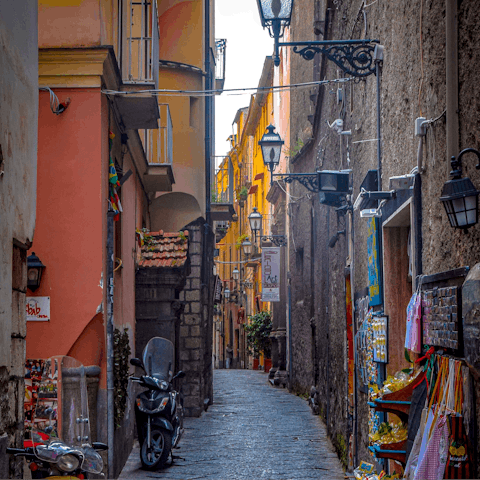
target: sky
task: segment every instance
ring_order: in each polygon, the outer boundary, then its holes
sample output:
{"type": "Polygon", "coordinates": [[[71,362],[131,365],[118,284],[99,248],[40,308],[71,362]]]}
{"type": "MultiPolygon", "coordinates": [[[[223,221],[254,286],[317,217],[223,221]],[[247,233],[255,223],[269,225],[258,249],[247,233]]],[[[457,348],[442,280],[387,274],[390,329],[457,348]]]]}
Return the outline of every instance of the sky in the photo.
{"type": "MultiPolygon", "coordinates": [[[[273,53],[273,40],[269,35],[267,30],[262,29],[256,0],[215,0],[215,38],[227,38],[226,51],[226,58],[225,89],[232,88],[257,87],[259,82],[265,58],[273,53]]],[[[215,155],[223,155],[229,152],[229,144],[226,139],[232,134],[232,124],[238,109],[249,106],[250,95],[255,92],[250,91],[246,94],[238,95],[229,95],[225,92],[215,98],[215,111],[216,115],[215,126],[215,155]]]]}

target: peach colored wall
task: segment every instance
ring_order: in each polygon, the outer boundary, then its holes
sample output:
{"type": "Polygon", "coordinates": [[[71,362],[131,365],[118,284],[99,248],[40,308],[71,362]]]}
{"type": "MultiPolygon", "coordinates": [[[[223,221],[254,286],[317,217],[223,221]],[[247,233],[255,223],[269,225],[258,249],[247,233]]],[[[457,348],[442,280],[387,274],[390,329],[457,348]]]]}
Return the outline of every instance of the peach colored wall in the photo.
{"type": "Polygon", "coordinates": [[[160,47],[160,59],[186,63],[203,69],[203,47],[204,43],[203,32],[203,2],[189,0],[177,4],[163,13],[159,15],[160,47]]]}
{"type": "Polygon", "coordinates": [[[74,47],[97,46],[102,44],[102,18],[100,5],[100,1],[110,4],[109,0],[39,0],[38,20],[39,22],[39,47],[74,47]]]}
{"type": "MultiPolygon", "coordinates": [[[[38,296],[51,296],[51,320],[47,322],[27,322],[27,358],[44,358],[59,354],[67,354],[77,339],[95,316],[98,307],[103,301],[103,291],[100,285],[104,257],[102,235],[102,221],[104,217],[105,204],[102,177],[101,93],[99,89],[56,89],[61,102],[71,97],[71,105],[62,115],[54,115],[50,109],[48,92],[41,92],[39,104],[37,224],[32,248],[46,266],[40,288],[34,294],[38,296]]],[[[103,345],[99,338],[99,349],[103,345]]]]}

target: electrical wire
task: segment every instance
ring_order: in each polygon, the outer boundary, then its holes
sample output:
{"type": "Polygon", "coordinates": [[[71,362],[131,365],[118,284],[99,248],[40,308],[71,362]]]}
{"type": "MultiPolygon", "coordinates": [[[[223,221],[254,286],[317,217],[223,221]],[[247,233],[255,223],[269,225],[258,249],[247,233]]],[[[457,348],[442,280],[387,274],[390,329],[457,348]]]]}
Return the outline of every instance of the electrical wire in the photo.
{"type": "Polygon", "coordinates": [[[111,96],[153,95],[162,96],[213,96],[227,92],[227,95],[242,95],[250,92],[267,91],[280,91],[295,88],[309,87],[319,85],[324,85],[344,83],[354,80],[354,77],[344,77],[336,79],[315,81],[295,84],[273,86],[269,87],[251,87],[228,89],[202,90],[181,90],[155,89],[136,91],[101,90],[103,94],[111,96]],[[240,93],[228,93],[230,92],[242,92],[240,93]]]}
{"type": "Polygon", "coordinates": [[[46,91],[48,91],[50,95],[50,106],[52,113],[58,115],[62,113],[65,110],[66,106],[60,103],[58,98],[51,88],[47,87],[39,87],[39,90],[46,91]]]}

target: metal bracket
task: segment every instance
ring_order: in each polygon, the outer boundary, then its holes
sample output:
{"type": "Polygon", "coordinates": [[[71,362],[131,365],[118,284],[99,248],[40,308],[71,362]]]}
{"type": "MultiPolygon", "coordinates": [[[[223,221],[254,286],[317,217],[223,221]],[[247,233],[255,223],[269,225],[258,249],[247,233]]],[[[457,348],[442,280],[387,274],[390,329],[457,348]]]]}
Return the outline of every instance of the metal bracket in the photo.
{"type": "Polygon", "coordinates": [[[261,242],[270,242],[274,244],[274,245],[278,247],[287,246],[287,237],[284,235],[265,235],[260,237],[261,242]]]}
{"type": "Polygon", "coordinates": [[[274,177],[282,177],[279,179],[287,183],[292,183],[294,180],[300,183],[311,192],[319,192],[318,177],[317,173],[302,173],[294,174],[296,173],[286,174],[275,174],[271,173],[272,183],[274,177]]]}
{"type": "Polygon", "coordinates": [[[312,60],[317,53],[321,53],[338,66],[346,73],[354,77],[366,77],[376,72],[375,48],[379,42],[379,40],[343,40],[339,41],[335,40],[323,41],[297,42],[278,42],[278,47],[285,46],[292,46],[294,52],[299,54],[306,60],[312,60]]]}

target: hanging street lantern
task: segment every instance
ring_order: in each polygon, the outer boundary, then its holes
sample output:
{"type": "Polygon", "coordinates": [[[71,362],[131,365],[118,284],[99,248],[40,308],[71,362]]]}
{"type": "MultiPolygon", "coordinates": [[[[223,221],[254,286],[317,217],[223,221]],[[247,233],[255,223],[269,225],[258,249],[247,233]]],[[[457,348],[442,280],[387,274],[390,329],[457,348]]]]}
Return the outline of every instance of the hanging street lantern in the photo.
{"type": "Polygon", "coordinates": [[[283,29],[290,24],[293,6],[293,0],[257,0],[260,17],[263,28],[268,28],[270,36],[273,38],[283,36],[282,28],[283,29]]]}
{"type": "Polygon", "coordinates": [[[254,207],[252,212],[248,217],[250,227],[255,236],[256,240],[257,232],[261,232],[263,216],[257,211],[257,207],[254,207]]]}
{"type": "Polygon", "coordinates": [[[240,273],[237,267],[235,267],[232,273],[232,276],[234,280],[238,281],[240,276],[240,273]]]}
{"type": "Polygon", "coordinates": [[[252,254],[253,246],[251,242],[250,242],[248,238],[247,238],[243,241],[242,246],[244,254],[248,257],[252,254]]]}
{"type": "Polygon", "coordinates": [[[462,229],[466,231],[478,222],[478,196],[480,192],[476,189],[469,177],[462,178],[461,163],[462,156],[466,153],[476,153],[479,161],[475,168],[480,169],[480,152],[472,148],[465,148],[456,158],[452,155],[451,160],[452,171],[450,173],[452,179],[446,182],[443,187],[440,199],[444,206],[449,220],[452,227],[462,229]]]}
{"type": "Polygon", "coordinates": [[[230,297],[230,291],[228,287],[226,287],[224,291],[224,297],[227,301],[230,297]]]}
{"type": "Polygon", "coordinates": [[[43,271],[46,267],[40,260],[39,257],[35,255],[35,252],[31,252],[33,253],[27,257],[27,285],[30,290],[33,291],[37,290],[40,285],[41,280],[43,271]]]}
{"type": "Polygon", "coordinates": [[[272,173],[278,165],[280,160],[281,153],[281,149],[284,142],[278,133],[274,133],[275,128],[273,125],[269,125],[266,132],[258,143],[261,148],[264,165],[268,168],[268,170],[272,173]]]}

